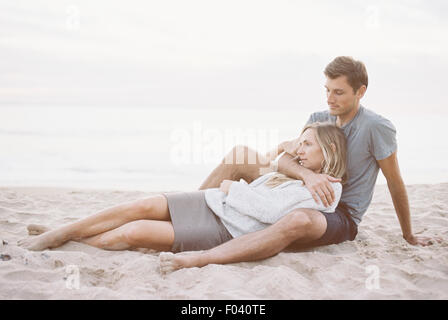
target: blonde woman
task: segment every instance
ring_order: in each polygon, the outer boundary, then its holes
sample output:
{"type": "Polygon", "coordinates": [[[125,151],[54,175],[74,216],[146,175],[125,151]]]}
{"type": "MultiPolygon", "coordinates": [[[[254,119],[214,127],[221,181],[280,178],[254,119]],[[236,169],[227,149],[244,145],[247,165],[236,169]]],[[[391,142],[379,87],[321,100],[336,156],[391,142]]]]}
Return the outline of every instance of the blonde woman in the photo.
{"type": "MultiPolygon", "coordinates": [[[[136,248],[148,248],[160,251],[170,251],[174,252],[204,250],[210,249],[241,235],[262,229],[274,223],[290,211],[297,208],[311,208],[330,215],[334,212],[342,193],[342,185],[338,182],[332,182],[336,200],[329,208],[316,203],[302,181],[289,178],[274,171],[263,175],[248,185],[244,180],[236,181],[224,180],[219,188],[213,188],[201,191],[166,193],[109,208],[73,223],[51,230],[39,225],[28,225],[29,234],[39,235],[19,241],[19,245],[31,250],[42,250],[59,246],[70,240],[78,241],[107,250],[124,250],[136,248]]],[[[346,141],[343,131],[332,123],[313,123],[304,128],[299,138],[295,140],[293,148],[297,149],[296,159],[304,167],[318,173],[324,173],[334,177],[344,179],[346,170],[346,141]]],[[[161,267],[164,272],[184,267],[174,255],[161,255],[161,267]]],[[[280,144],[276,151],[268,153],[268,159],[272,160],[279,154],[288,149],[289,144],[280,144]]]]}
{"type": "MultiPolygon", "coordinates": [[[[328,208],[321,203],[317,204],[302,181],[290,178],[283,174],[274,171],[263,175],[249,184],[243,178],[239,181],[225,180],[220,185],[220,193],[208,188],[205,192],[205,197],[212,210],[221,220],[233,237],[237,237],[251,232],[261,230],[276,222],[288,213],[297,208],[308,208],[327,213],[333,213],[339,202],[342,191],[342,185],[338,182],[331,183],[336,199],[328,208]]],[[[346,143],[345,136],[341,129],[330,123],[314,123],[304,127],[298,140],[292,141],[298,146],[295,159],[303,166],[317,173],[323,173],[336,178],[345,179],[346,167],[346,143]]],[[[288,148],[287,144],[281,144],[278,152],[283,152],[288,148]]],[[[267,158],[271,161],[277,152],[272,152],[267,158]]]]}

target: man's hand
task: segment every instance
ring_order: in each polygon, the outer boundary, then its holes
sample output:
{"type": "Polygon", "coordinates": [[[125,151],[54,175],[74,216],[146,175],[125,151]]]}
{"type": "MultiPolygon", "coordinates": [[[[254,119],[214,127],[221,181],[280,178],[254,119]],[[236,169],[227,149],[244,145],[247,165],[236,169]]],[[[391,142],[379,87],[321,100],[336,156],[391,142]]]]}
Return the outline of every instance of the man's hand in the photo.
{"type": "Polygon", "coordinates": [[[226,194],[228,194],[230,187],[233,182],[236,182],[232,180],[223,180],[220,185],[219,190],[225,193],[226,194]]]}
{"type": "Polygon", "coordinates": [[[325,174],[318,174],[304,167],[298,163],[295,158],[297,155],[297,149],[294,150],[294,145],[299,145],[293,143],[294,140],[289,142],[285,142],[283,146],[285,147],[285,153],[278,161],[278,172],[282,173],[294,179],[302,180],[304,182],[305,186],[310,192],[317,204],[323,203],[327,207],[333,203],[335,198],[334,191],[331,185],[331,182],[341,182],[341,179],[335,178],[325,174]],[[288,152],[294,153],[292,155],[288,152]]]}
{"type": "Polygon", "coordinates": [[[403,237],[409,244],[414,245],[428,246],[434,244],[435,241],[442,242],[442,239],[438,237],[431,238],[429,237],[415,236],[412,231],[409,203],[406,188],[402,179],[398,164],[397,154],[395,151],[392,155],[382,160],[378,160],[378,164],[387,181],[388,186],[396,213],[402,230],[403,237]]]}
{"type": "Polygon", "coordinates": [[[428,246],[434,244],[435,240],[436,241],[440,243],[442,242],[442,239],[438,237],[433,238],[429,237],[425,237],[419,236],[409,235],[411,236],[403,236],[403,237],[409,244],[414,245],[428,246]]]}
{"type": "MultiPolygon", "coordinates": [[[[310,192],[314,199],[317,204],[319,204],[319,199],[325,207],[329,207],[333,203],[335,198],[334,191],[330,183],[333,182],[341,182],[341,179],[338,179],[325,174],[317,174],[307,169],[308,173],[302,174],[304,183],[307,188],[310,192]]],[[[299,146],[299,138],[292,140],[283,142],[282,146],[285,152],[297,158],[297,154],[299,146]]]]}
{"type": "Polygon", "coordinates": [[[335,198],[333,187],[331,186],[331,182],[341,182],[341,179],[335,178],[325,174],[317,174],[311,171],[310,170],[307,174],[303,175],[303,179],[305,186],[310,192],[314,199],[317,204],[319,204],[319,198],[325,207],[329,207],[334,202],[335,198]]]}

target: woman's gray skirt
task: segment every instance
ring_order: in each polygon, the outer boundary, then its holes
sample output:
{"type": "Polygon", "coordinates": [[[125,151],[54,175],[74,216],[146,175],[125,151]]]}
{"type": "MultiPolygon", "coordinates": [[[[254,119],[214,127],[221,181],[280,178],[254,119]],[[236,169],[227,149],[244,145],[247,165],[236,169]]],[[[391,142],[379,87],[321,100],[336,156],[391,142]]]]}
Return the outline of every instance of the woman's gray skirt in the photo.
{"type": "Polygon", "coordinates": [[[205,191],[163,193],[163,195],[167,198],[169,211],[174,229],[175,236],[174,243],[171,250],[174,252],[187,251],[206,250],[217,246],[232,239],[231,235],[223,224],[220,219],[208,206],[205,199],[205,191]]]}

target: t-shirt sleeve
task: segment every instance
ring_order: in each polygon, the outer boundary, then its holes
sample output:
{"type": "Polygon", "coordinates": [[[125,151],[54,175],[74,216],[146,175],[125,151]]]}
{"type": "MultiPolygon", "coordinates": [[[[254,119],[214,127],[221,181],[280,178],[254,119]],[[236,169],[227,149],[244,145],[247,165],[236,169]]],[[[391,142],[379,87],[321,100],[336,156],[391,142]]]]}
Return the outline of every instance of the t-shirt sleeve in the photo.
{"type": "Polygon", "coordinates": [[[388,120],[383,118],[371,127],[371,152],[376,160],[382,160],[390,156],[397,150],[396,131],[395,126],[388,120]]]}
{"type": "Polygon", "coordinates": [[[306,121],[306,125],[308,125],[312,123],[316,122],[314,115],[315,114],[311,114],[307,122],[306,121]]]}
{"type": "Polygon", "coordinates": [[[328,112],[323,111],[321,112],[315,112],[311,114],[307,122],[306,121],[306,125],[316,122],[326,122],[331,121],[331,118],[328,112]]]}

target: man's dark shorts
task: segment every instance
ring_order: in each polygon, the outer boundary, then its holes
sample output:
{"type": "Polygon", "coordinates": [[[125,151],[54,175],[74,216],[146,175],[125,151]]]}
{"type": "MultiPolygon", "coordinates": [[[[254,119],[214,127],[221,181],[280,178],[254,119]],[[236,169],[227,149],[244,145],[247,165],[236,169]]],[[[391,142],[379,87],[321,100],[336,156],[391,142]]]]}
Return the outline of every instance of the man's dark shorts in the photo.
{"type": "Polygon", "coordinates": [[[358,232],[357,226],[347,211],[339,206],[334,213],[329,213],[321,212],[325,217],[327,221],[327,228],[323,236],[319,239],[306,244],[306,247],[312,247],[321,246],[340,243],[349,240],[351,241],[354,240],[358,232]]]}

